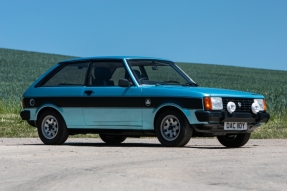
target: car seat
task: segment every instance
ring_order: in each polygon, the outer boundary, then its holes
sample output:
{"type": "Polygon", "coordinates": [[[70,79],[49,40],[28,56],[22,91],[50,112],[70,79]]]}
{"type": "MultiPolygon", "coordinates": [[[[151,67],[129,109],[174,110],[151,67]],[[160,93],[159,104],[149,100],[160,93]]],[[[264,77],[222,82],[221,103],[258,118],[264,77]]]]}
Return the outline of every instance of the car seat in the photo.
{"type": "Polygon", "coordinates": [[[107,68],[103,67],[96,67],[94,70],[94,75],[95,79],[92,79],[92,85],[97,86],[114,86],[114,82],[111,80],[110,80],[112,73],[111,75],[111,71],[107,68]]]}

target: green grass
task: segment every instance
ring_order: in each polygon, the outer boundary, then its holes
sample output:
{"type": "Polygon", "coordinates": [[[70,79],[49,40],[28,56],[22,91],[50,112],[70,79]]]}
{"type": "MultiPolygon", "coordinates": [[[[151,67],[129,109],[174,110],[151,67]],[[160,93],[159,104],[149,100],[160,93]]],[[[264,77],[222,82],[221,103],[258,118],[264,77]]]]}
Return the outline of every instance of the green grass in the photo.
{"type": "MultiPolygon", "coordinates": [[[[17,137],[21,138],[24,137],[38,137],[37,129],[33,127],[29,126],[29,124],[25,121],[24,121],[20,118],[19,114],[0,114],[0,137],[17,137]]],[[[82,137],[89,138],[96,138],[99,136],[96,134],[87,134],[85,135],[77,135],[71,136],[69,137],[80,138],[84,138],[82,137]]]]}
{"type": "MultiPolygon", "coordinates": [[[[271,115],[270,121],[259,128],[252,134],[252,138],[287,138],[287,71],[270,70],[249,68],[193,63],[177,63],[189,76],[201,86],[240,90],[263,94],[267,101],[268,111],[271,115]]],[[[21,120],[19,116],[21,109],[21,103],[22,95],[27,88],[42,74],[59,61],[72,58],[71,56],[58,55],[5,49],[0,49],[0,137],[37,137],[36,129],[29,126],[26,122],[21,120]]],[[[93,137],[94,135],[87,135],[93,137]]]]}

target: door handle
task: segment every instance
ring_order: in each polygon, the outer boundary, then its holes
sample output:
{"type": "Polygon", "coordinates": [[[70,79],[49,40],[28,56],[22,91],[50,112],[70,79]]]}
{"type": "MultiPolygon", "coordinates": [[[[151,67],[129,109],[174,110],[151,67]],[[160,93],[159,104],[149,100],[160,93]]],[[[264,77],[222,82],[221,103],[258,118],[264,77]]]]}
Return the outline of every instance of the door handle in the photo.
{"type": "Polygon", "coordinates": [[[95,93],[91,90],[87,90],[83,92],[89,96],[93,93],[95,93]]]}

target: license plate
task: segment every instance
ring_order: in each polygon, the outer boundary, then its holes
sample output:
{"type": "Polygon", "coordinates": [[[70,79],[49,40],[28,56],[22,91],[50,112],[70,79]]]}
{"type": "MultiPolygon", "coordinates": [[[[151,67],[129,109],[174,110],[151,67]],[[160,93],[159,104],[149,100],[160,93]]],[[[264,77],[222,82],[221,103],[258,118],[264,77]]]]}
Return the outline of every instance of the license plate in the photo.
{"type": "Polygon", "coordinates": [[[224,122],[224,130],[247,130],[247,123],[241,122],[224,122]]]}

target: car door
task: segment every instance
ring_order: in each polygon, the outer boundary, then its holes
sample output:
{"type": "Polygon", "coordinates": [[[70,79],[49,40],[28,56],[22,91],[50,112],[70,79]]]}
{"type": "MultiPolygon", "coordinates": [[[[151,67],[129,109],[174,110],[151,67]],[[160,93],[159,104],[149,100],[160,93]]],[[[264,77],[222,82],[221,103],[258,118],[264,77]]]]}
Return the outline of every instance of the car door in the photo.
{"type": "Polygon", "coordinates": [[[141,97],[141,90],[138,86],[122,87],[118,87],[118,80],[121,78],[128,78],[128,74],[122,60],[102,60],[93,62],[89,73],[87,85],[84,89],[82,96],[82,106],[84,119],[87,126],[98,129],[142,129],[142,121],[140,101],[141,97]]]}

